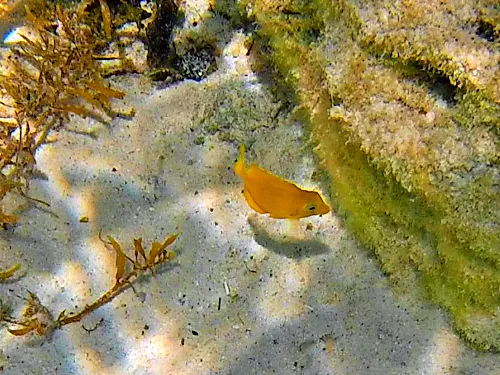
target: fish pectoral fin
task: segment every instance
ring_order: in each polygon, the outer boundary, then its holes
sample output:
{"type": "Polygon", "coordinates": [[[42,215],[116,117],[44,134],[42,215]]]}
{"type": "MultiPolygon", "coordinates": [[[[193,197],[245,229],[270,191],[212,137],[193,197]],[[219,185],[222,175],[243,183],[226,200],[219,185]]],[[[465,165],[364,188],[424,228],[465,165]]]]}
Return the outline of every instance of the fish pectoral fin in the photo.
{"type": "Polygon", "coordinates": [[[246,200],[249,206],[254,210],[259,213],[263,214],[268,213],[260,207],[254,200],[250,193],[249,193],[247,189],[244,189],[243,193],[246,200]]]}
{"type": "Polygon", "coordinates": [[[298,218],[289,218],[291,219],[287,219],[288,229],[289,230],[287,230],[291,237],[300,238],[300,223],[298,218]]]}

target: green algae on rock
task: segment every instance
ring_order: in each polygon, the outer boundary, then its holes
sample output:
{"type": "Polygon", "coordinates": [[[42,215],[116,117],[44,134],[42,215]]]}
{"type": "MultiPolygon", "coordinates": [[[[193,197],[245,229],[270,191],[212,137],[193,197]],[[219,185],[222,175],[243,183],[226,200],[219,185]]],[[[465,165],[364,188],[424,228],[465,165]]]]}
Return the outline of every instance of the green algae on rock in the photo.
{"type": "Polygon", "coordinates": [[[465,4],[461,1],[417,3],[410,0],[393,2],[305,1],[291,0],[279,3],[263,0],[247,0],[242,6],[259,25],[257,34],[261,42],[274,50],[270,60],[281,78],[299,92],[299,103],[310,114],[311,136],[318,145],[317,151],[331,177],[333,201],[336,210],[345,217],[345,223],[366,246],[375,252],[383,269],[401,292],[418,291],[449,311],[457,332],[476,349],[500,351],[500,137],[500,75],[498,35],[493,32],[482,38],[485,29],[498,30],[494,4],[488,0],[465,4]]]}
{"type": "Polygon", "coordinates": [[[238,143],[248,142],[254,143],[253,135],[249,141],[249,133],[251,134],[256,130],[263,127],[271,127],[273,124],[263,119],[272,119],[276,118],[279,112],[281,104],[274,99],[270,92],[263,87],[256,89],[249,88],[244,83],[231,79],[218,86],[207,88],[213,92],[213,102],[206,107],[200,128],[203,133],[207,133],[212,135],[216,134],[221,140],[228,141],[234,141],[238,143]]]}

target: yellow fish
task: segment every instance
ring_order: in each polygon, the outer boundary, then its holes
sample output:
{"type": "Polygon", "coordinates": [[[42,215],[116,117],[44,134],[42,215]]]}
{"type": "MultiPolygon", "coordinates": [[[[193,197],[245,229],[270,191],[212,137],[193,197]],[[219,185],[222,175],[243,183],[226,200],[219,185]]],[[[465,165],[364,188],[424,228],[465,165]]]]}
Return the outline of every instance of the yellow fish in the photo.
{"type": "Polygon", "coordinates": [[[270,218],[283,219],[298,219],[315,215],[320,215],[328,213],[330,209],[318,192],[301,189],[293,183],[270,173],[254,164],[247,167],[245,161],[245,147],[241,144],[239,157],[234,166],[235,173],[243,179],[244,185],[244,196],[249,206],[258,213],[265,214],[270,214],[270,218]]]}

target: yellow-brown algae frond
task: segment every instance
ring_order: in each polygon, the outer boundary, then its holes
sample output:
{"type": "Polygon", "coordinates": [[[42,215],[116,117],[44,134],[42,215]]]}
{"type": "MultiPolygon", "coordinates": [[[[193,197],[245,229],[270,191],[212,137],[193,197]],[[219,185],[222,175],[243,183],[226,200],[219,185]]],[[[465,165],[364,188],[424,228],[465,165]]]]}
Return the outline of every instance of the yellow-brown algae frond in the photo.
{"type": "Polygon", "coordinates": [[[84,99],[94,106],[95,107],[99,109],[102,109],[102,105],[98,100],[94,98],[90,92],[84,89],[75,87],[71,89],[71,87],[66,89],[67,92],[72,95],[76,97],[80,97],[84,99]]]}
{"type": "Polygon", "coordinates": [[[13,276],[16,271],[20,269],[21,265],[19,264],[15,264],[8,269],[4,271],[0,271],[0,280],[5,280],[13,276]]]}
{"type": "Polygon", "coordinates": [[[54,22],[51,22],[35,16],[28,6],[29,5],[25,5],[25,9],[26,19],[39,30],[44,30],[54,24],[54,22]]]}
{"type": "Polygon", "coordinates": [[[85,118],[90,117],[91,113],[88,109],[83,106],[67,103],[59,103],[54,109],[57,111],[69,112],[77,115],[83,118],[85,118]]]}
{"type": "Polygon", "coordinates": [[[142,256],[143,260],[147,262],[147,259],[145,251],[142,244],[142,238],[138,238],[133,240],[135,250],[134,250],[136,262],[137,264],[141,264],[140,263],[138,260],[138,256],[139,254],[142,256]]]}
{"type": "Polygon", "coordinates": [[[27,326],[22,328],[16,329],[14,329],[8,328],[8,332],[15,336],[23,336],[36,329],[36,322],[32,321],[34,322],[30,322],[30,325],[27,326]]]}
{"type": "Polygon", "coordinates": [[[137,238],[133,240],[134,245],[135,261],[130,258],[123,252],[122,247],[113,237],[107,235],[107,241],[103,240],[99,232],[99,237],[104,244],[112,247],[116,255],[116,261],[115,265],[116,269],[115,280],[114,286],[107,292],[94,302],[86,306],[83,310],[76,314],[72,315],[68,315],[64,311],[60,313],[57,321],[58,327],[80,321],[84,317],[110,301],[124,290],[144,272],[148,270],[153,271],[153,267],[157,266],[174,258],[175,252],[166,249],[177,239],[178,234],[170,235],[163,243],[153,242],[148,256],[142,245],[142,238],[137,238]],[[132,270],[127,270],[127,260],[133,266],[132,270]],[[138,255],[142,255],[143,261],[138,258],[138,255]]]}
{"type": "MultiPolygon", "coordinates": [[[[0,168],[2,176],[9,180],[20,184],[16,189],[23,189],[35,161],[34,154],[37,148],[46,141],[47,136],[53,126],[67,121],[70,113],[83,117],[91,117],[106,123],[118,115],[111,107],[110,98],[123,99],[124,93],[107,87],[103,80],[103,73],[93,56],[108,43],[94,36],[91,29],[84,22],[84,17],[73,8],[66,8],[44,0],[38,0],[35,6],[27,7],[21,6],[25,14],[25,24],[15,29],[5,50],[1,52],[0,72],[0,168]],[[8,178],[4,168],[12,166],[8,178]]],[[[111,15],[106,3],[102,0],[101,5],[107,37],[111,35],[111,15]]],[[[0,213],[0,222],[11,223],[15,221],[14,217],[0,213]]]]}
{"type": "Polygon", "coordinates": [[[144,249],[141,237],[133,240],[135,256],[135,261],[126,255],[118,241],[108,235],[104,241],[99,231],[99,239],[106,245],[110,246],[115,251],[116,257],[115,268],[116,266],[115,284],[105,293],[95,301],[87,305],[77,313],[68,313],[64,310],[58,314],[57,319],[53,319],[52,313],[42,304],[34,293],[29,292],[25,309],[21,318],[16,319],[9,316],[7,309],[0,310],[0,321],[17,326],[7,329],[12,335],[21,336],[34,332],[39,335],[48,336],[52,331],[65,325],[81,321],[86,316],[105,304],[108,303],[125,290],[147,270],[153,271],[153,268],[174,258],[176,252],[166,249],[177,239],[178,233],[167,237],[163,243],[153,242],[148,255],[144,249]],[[132,268],[126,266],[130,262],[132,268]]]}
{"type": "Polygon", "coordinates": [[[97,82],[93,81],[91,81],[87,83],[88,87],[108,97],[120,99],[123,99],[125,95],[122,91],[116,90],[109,87],[106,87],[97,82]]]}
{"type": "Polygon", "coordinates": [[[17,222],[17,218],[15,216],[3,213],[0,209],[0,224],[14,224],[17,222]]]}
{"type": "Polygon", "coordinates": [[[162,261],[163,259],[168,258],[168,253],[165,249],[176,240],[179,234],[174,234],[166,239],[163,244],[157,242],[153,242],[148,261],[148,266],[150,267],[162,261]],[[158,260],[155,259],[158,257],[158,260]]]}
{"type": "Polygon", "coordinates": [[[21,328],[8,328],[8,332],[16,336],[22,336],[34,331],[40,336],[48,336],[56,327],[56,322],[47,308],[43,305],[35,294],[31,292],[28,292],[28,298],[22,318],[18,320],[3,317],[3,320],[23,327],[21,328]]]}
{"type": "MultiPolygon", "coordinates": [[[[8,157],[4,156],[17,152],[18,148],[18,142],[14,141],[6,144],[0,139],[0,169],[5,168],[11,161],[8,157]]],[[[4,198],[7,193],[15,189],[19,189],[19,184],[15,181],[6,177],[0,173],[0,202],[4,198]]],[[[15,216],[4,213],[0,206],[0,225],[7,224],[13,224],[17,221],[15,216]]]]}
{"type": "Polygon", "coordinates": [[[112,24],[110,8],[105,0],[99,0],[102,15],[103,19],[103,26],[105,34],[107,39],[110,40],[112,35],[112,24]]]}
{"type": "Polygon", "coordinates": [[[125,273],[127,259],[126,255],[122,252],[121,246],[113,237],[109,236],[107,236],[107,238],[110,243],[115,251],[116,255],[116,274],[115,278],[117,283],[121,281],[125,273]]]}

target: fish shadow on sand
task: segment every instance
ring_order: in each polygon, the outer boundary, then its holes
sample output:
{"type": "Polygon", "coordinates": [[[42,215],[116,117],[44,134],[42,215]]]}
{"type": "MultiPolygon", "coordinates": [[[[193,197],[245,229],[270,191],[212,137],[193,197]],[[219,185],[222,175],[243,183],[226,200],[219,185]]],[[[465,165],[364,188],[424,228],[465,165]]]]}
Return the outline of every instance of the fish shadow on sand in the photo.
{"type": "Polygon", "coordinates": [[[289,258],[300,259],[324,254],[330,251],[330,248],[318,240],[310,239],[301,239],[292,237],[285,234],[278,235],[269,233],[264,227],[263,225],[253,218],[249,218],[248,222],[254,233],[254,240],[260,245],[277,254],[283,255],[289,258]]]}

